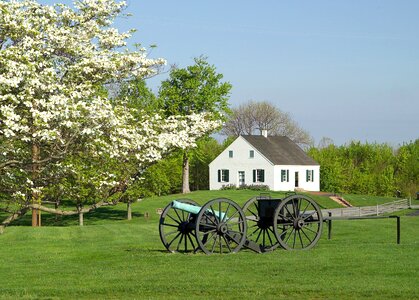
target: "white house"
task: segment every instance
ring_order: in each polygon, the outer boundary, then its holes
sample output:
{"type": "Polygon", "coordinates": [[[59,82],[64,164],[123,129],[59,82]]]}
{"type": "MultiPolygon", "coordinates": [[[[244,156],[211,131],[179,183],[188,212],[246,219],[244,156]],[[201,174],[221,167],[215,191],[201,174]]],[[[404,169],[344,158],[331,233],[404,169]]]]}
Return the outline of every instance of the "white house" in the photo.
{"type": "Polygon", "coordinates": [[[297,188],[303,189],[309,191],[320,191],[320,165],[306,154],[299,146],[288,138],[283,136],[268,136],[266,132],[259,136],[249,135],[240,136],[216,158],[209,164],[210,184],[210,190],[217,190],[226,185],[267,185],[272,191],[291,191],[297,188]]]}

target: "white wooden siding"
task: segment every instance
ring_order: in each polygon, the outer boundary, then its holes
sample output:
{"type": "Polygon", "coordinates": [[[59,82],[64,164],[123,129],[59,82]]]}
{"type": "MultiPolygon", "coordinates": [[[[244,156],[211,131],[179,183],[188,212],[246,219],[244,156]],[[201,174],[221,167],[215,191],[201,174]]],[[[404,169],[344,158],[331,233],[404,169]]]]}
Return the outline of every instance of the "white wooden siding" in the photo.
{"type": "Polygon", "coordinates": [[[263,184],[273,186],[274,182],[274,170],[273,165],[243,138],[239,137],[212,162],[210,164],[210,190],[218,190],[224,185],[230,184],[239,185],[238,171],[245,171],[245,185],[258,184],[263,184]],[[253,169],[265,169],[265,182],[261,183],[253,183],[253,169]],[[226,169],[230,170],[229,174],[230,178],[228,183],[224,182],[218,182],[218,169],[226,169]],[[250,150],[254,150],[254,157],[250,159],[250,150]],[[233,157],[229,158],[229,151],[233,151],[233,157]]]}

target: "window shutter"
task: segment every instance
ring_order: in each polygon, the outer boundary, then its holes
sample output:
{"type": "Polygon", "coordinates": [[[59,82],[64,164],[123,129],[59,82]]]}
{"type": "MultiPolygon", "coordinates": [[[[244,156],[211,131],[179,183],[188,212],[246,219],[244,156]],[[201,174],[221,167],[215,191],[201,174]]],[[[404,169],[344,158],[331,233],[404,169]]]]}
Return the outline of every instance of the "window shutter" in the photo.
{"type": "Polygon", "coordinates": [[[224,170],[225,172],[225,181],[228,182],[229,182],[229,170],[224,170]]]}
{"type": "Polygon", "coordinates": [[[253,170],[253,181],[255,184],[256,180],[256,170],[253,170]]]}
{"type": "Polygon", "coordinates": [[[311,173],[312,177],[311,175],[311,181],[314,182],[314,170],[311,170],[312,174],[311,173]]]}
{"type": "Polygon", "coordinates": [[[218,170],[218,182],[221,182],[221,170],[218,170]]]}
{"type": "Polygon", "coordinates": [[[286,178],[287,180],[285,181],[289,182],[289,170],[286,170],[286,175],[287,173],[286,178]]]}
{"type": "Polygon", "coordinates": [[[260,171],[260,182],[265,182],[265,172],[263,171],[266,171],[262,169],[258,171],[260,171]]]}
{"type": "Polygon", "coordinates": [[[309,180],[309,172],[311,171],[307,170],[306,171],[306,182],[310,181],[309,180]]]}

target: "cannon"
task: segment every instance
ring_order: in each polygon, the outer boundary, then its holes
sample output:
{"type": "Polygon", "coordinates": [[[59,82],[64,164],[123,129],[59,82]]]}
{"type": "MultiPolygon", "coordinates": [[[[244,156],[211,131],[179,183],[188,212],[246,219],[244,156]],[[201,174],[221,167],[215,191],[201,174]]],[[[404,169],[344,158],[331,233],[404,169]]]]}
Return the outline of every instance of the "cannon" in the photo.
{"type": "Polygon", "coordinates": [[[245,247],[259,253],[271,251],[280,246],[287,250],[300,250],[309,249],[317,243],[321,235],[323,220],[321,210],[314,200],[304,195],[292,194],[283,199],[277,198],[272,198],[268,195],[262,195],[249,199],[242,208],[232,200],[225,198],[212,199],[201,207],[194,201],[187,199],[174,200],[166,206],[161,215],[159,229],[161,241],[169,252],[193,252],[202,251],[207,254],[218,253],[234,253],[245,247]]]}
{"type": "Polygon", "coordinates": [[[290,194],[283,199],[277,198],[272,198],[268,195],[263,195],[249,199],[244,205],[243,208],[248,227],[247,236],[245,246],[257,252],[266,252],[274,250],[279,246],[287,250],[306,250],[311,248],[316,245],[321,236],[323,223],[323,218],[321,210],[316,202],[311,198],[305,195],[297,194],[290,194]]]}
{"type": "Polygon", "coordinates": [[[161,215],[159,226],[160,237],[163,244],[169,252],[188,252],[201,250],[207,254],[211,254],[215,252],[222,253],[234,253],[240,251],[246,240],[246,233],[247,225],[244,213],[240,206],[231,200],[224,198],[219,198],[208,201],[204,206],[199,207],[197,203],[188,199],[182,199],[173,201],[166,206],[161,215]]]}

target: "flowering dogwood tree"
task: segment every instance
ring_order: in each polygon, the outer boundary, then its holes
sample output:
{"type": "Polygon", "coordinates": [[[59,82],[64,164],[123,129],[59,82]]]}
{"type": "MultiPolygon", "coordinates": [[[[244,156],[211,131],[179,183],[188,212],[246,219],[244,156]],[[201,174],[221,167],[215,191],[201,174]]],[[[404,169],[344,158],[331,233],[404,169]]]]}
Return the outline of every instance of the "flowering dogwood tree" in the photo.
{"type": "Polygon", "coordinates": [[[74,8],[59,4],[52,6],[42,5],[34,1],[12,1],[0,1],[0,211],[11,213],[9,217],[1,223],[0,229],[28,211],[33,210],[32,225],[38,225],[37,209],[64,214],[71,213],[45,207],[41,201],[64,195],[79,202],[88,198],[92,206],[86,210],[111,203],[112,196],[125,190],[131,181],[141,176],[141,171],[173,148],[187,148],[194,145],[196,139],[217,127],[219,123],[206,114],[193,114],[186,117],[176,116],[165,118],[156,115],[133,113],[123,101],[117,103],[111,102],[103,91],[104,84],[124,78],[153,76],[166,61],[162,59],[149,59],[144,48],[130,52],[125,45],[132,32],[121,33],[112,26],[114,19],[121,14],[126,4],[109,0],[83,0],[74,2],[74,8]]]}

